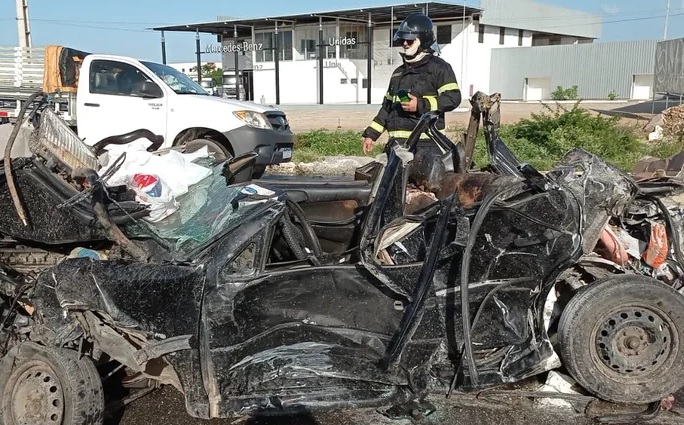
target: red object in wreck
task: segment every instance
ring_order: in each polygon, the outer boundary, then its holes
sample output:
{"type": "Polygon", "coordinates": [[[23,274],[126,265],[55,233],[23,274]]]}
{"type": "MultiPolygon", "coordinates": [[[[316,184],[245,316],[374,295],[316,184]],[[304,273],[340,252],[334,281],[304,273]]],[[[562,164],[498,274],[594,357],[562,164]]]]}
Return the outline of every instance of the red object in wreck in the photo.
{"type": "Polygon", "coordinates": [[[160,197],[162,190],[160,181],[157,177],[153,175],[141,174],[138,173],[133,176],[133,181],[137,188],[141,190],[145,193],[150,196],[156,197],[160,197]]]}
{"type": "Polygon", "coordinates": [[[642,255],[642,259],[650,266],[656,269],[658,268],[666,261],[669,249],[666,229],[664,225],[655,223],[651,227],[651,236],[647,248],[642,255]]]}
{"type": "Polygon", "coordinates": [[[615,234],[608,226],[603,231],[597,245],[597,251],[599,251],[603,257],[621,266],[628,264],[629,258],[627,251],[615,234]]]}

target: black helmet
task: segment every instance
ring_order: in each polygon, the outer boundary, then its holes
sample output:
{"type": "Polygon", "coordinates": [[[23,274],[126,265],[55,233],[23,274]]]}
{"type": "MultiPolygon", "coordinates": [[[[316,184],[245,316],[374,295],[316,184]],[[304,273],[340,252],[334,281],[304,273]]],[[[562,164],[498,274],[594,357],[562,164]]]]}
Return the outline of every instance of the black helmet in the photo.
{"type": "Polygon", "coordinates": [[[393,40],[393,45],[397,47],[402,45],[404,40],[414,40],[418,37],[420,40],[420,50],[426,51],[431,49],[436,40],[433,23],[429,17],[422,13],[414,13],[405,18],[394,35],[393,40]]]}

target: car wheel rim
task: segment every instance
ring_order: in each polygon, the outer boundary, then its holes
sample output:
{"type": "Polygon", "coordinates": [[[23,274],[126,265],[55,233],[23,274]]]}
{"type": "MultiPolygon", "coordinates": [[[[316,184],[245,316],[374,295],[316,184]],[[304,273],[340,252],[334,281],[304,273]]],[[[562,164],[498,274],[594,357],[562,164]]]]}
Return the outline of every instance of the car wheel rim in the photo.
{"type": "Polygon", "coordinates": [[[13,424],[20,425],[33,425],[62,424],[64,411],[64,398],[63,389],[54,371],[45,363],[38,361],[34,361],[26,364],[14,373],[15,377],[7,407],[13,424]]]}
{"type": "Polygon", "coordinates": [[[617,380],[632,379],[642,376],[651,376],[661,369],[665,369],[678,348],[678,339],[671,321],[663,314],[649,307],[641,306],[632,306],[621,308],[605,315],[595,328],[594,351],[595,357],[605,373],[617,380]]]}

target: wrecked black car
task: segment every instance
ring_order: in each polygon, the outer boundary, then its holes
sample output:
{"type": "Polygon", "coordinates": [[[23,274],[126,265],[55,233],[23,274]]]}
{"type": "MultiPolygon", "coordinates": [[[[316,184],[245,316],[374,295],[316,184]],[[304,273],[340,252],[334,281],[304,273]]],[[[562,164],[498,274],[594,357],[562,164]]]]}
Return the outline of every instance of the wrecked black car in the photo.
{"type": "Polygon", "coordinates": [[[1,278],[0,337],[0,424],[102,423],[105,407],[103,383],[115,378],[130,386],[172,385],[183,393],[188,414],[201,418],[368,407],[399,406],[435,393],[455,395],[520,382],[558,369],[567,372],[588,394],[613,403],[654,404],[684,386],[684,318],[682,234],[683,185],[673,178],[638,181],[595,156],[576,148],[551,171],[543,174],[517,159],[498,136],[495,116],[488,107],[482,111],[490,165],[478,170],[471,167],[472,147],[452,142],[435,128],[436,115],[425,114],[405,146],[392,141],[386,156],[358,169],[353,180],[291,178],[247,181],[253,161],[249,155],[212,165],[212,173],[180,200],[180,209],[157,223],[146,222],[147,207],[135,200],[125,188],[105,186],[95,154],[72,139],[56,148],[65,134],[45,129],[52,113],[45,110],[31,140],[32,157],[6,159],[0,196],[1,278]],[[424,131],[441,147],[443,155],[416,152],[416,140],[424,131]]]}

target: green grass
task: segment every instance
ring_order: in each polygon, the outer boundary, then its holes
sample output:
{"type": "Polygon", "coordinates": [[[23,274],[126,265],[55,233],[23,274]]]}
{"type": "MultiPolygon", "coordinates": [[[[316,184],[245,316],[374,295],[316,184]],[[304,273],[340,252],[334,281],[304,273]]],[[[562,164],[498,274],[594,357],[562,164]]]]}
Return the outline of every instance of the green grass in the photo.
{"type": "MultiPolygon", "coordinates": [[[[363,156],[361,132],[349,130],[343,131],[332,131],[321,129],[300,133],[295,136],[295,141],[292,161],[297,162],[313,162],[321,159],[326,156],[363,156]]],[[[374,156],[382,152],[383,147],[379,145],[374,147],[372,154],[374,156]]]]}
{"type": "MultiPolygon", "coordinates": [[[[528,119],[524,119],[515,124],[501,126],[500,130],[501,138],[511,150],[521,161],[529,163],[541,170],[548,170],[568,151],[576,146],[597,155],[608,162],[626,171],[630,171],[638,160],[645,156],[668,157],[684,149],[684,145],[676,140],[668,140],[657,143],[644,142],[645,135],[639,133],[638,129],[621,125],[618,117],[607,118],[594,115],[577,104],[570,109],[559,105],[554,109],[548,106],[546,112],[534,114],[528,119]]],[[[294,162],[310,162],[319,160],[326,156],[363,156],[361,133],[356,131],[331,131],[322,129],[297,134],[293,158],[294,162]]],[[[481,128],[474,155],[477,168],[487,164],[487,152],[481,128]]],[[[448,128],[451,139],[456,140],[461,132],[456,129],[448,128]]],[[[376,146],[372,155],[382,152],[382,146],[376,146]]]]}

